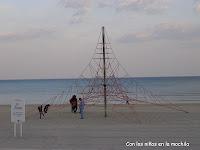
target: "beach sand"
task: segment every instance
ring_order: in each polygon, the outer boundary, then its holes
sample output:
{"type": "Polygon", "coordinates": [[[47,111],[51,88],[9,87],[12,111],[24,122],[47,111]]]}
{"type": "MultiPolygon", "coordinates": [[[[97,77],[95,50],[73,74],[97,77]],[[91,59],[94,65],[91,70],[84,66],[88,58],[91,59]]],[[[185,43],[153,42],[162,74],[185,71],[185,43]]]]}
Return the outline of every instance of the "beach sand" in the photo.
{"type": "Polygon", "coordinates": [[[0,106],[0,149],[70,149],[77,150],[75,149],[89,150],[100,149],[104,150],[111,149],[115,150],[128,149],[151,149],[162,150],[166,149],[171,150],[175,149],[178,150],[200,150],[200,104],[182,104],[182,107],[190,113],[186,113],[169,110],[169,109],[151,105],[140,104],[136,105],[108,105],[108,117],[104,119],[104,109],[103,105],[87,105],[85,111],[85,119],[79,119],[80,117],[79,113],[74,114],[70,112],[70,105],[51,107],[48,113],[44,118],[40,120],[36,105],[32,105],[26,106],[26,121],[23,125],[23,137],[15,138],[13,136],[13,125],[10,121],[10,106],[0,106]],[[166,147],[167,146],[157,147],[148,146],[138,147],[127,147],[125,142],[135,143],[136,141],[145,143],[150,141],[156,143],[168,142],[169,143],[174,142],[178,143],[182,141],[190,143],[190,147],[185,147],[181,146],[177,147],[172,146],[166,147]]]}

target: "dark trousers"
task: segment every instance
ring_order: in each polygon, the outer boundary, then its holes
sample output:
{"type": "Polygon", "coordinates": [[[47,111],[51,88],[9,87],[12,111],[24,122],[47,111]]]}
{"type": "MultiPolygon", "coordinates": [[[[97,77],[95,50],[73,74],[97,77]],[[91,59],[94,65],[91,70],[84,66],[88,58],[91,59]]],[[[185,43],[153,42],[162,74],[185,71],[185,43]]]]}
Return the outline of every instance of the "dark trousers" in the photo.
{"type": "Polygon", "coordinates": [[[76,113],[77,111],[77,106],[75,105],[76,106],[72,106],[72,112],[76,113]]]}
{"type": "Polygon", "coordinates": [[[43,115],[44,117],[44,113],[42,112],[40,112],[40,120],[43,115]]]}

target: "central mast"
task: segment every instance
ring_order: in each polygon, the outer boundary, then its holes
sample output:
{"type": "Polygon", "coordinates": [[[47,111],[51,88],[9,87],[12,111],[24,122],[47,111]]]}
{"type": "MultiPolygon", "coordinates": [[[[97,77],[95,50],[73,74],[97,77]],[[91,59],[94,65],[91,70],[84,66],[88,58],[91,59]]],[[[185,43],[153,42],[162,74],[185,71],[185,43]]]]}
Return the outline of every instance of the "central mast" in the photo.
{"type": "Polygon", "coordinates": [[[107,91],[106,87],[107,89],[106,84],[106,65],[105,50],[105,30],[103,25],[102,30],[102,42],[103,56],[103,80],[104,94],[104,109],[105,113],[104,116],[107,117],[107,91]]]}

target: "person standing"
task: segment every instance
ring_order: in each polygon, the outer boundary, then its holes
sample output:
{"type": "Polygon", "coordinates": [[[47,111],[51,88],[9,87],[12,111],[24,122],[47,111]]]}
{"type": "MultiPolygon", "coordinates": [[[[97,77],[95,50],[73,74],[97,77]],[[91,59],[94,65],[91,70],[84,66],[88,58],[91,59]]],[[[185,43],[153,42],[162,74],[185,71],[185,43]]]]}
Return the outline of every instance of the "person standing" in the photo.
{"type": "Polygon", "coordinates": [[[71,112],[72,112],[76,113],[77,109],[77,100],[76,95],[73,95],[71,99],[70,100],[71,108],[71,112]]]}
{"type": "Polygon", "coordinates": [[[46,104],[48,105],[45,105],[44,110],[45,115],[48,111],[49,106],[50,108],[50,104],[46,104]]]}
{"type": "Polygon", "coordinates": [[[78,101],[76,97],[75,96],[74,103],[74,113],[76,113],[78,108],[78,101]]]}
{"type": "Polygon", "coordinates": [[[84,108],[85,104],[83,99],[81,98],[79,98],[79,102],[80,116],[81,116],[80,119],[84,119],[83,115],[84,111],[84,108]]]}
{"type": "Polygon", "coordinates": [[[38,105],[38,109],[40,116],[40,120],[43,114],[44,117],[43,109],[43,106],[41,104],[39,107],[38,105]]]}

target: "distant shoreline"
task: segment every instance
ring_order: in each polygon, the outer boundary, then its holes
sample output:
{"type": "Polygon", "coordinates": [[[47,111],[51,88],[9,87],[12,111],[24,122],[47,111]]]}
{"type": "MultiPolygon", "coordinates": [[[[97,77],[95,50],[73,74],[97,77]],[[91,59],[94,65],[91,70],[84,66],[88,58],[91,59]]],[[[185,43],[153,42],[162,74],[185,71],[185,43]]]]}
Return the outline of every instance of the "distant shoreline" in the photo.
{"type": "MultiPolygon", "coordinates": [[[[196,75],[198,76],[151,76],[147,77],[149,76],[139,77],[118,77],[121,79],[128,79],[133,78],[137,79],[150,78],[163,78],[161,79],[166,78],[200,78],[200,75],[196,75]]],[[[76,77],[78,78],[36,78],[30,79],[32,78],[28,79],[30,78],[24,79],[0,79],[0,81],[23,81],[38,80],[71,80],[82,79],[80,78],[76,77]]]]}

